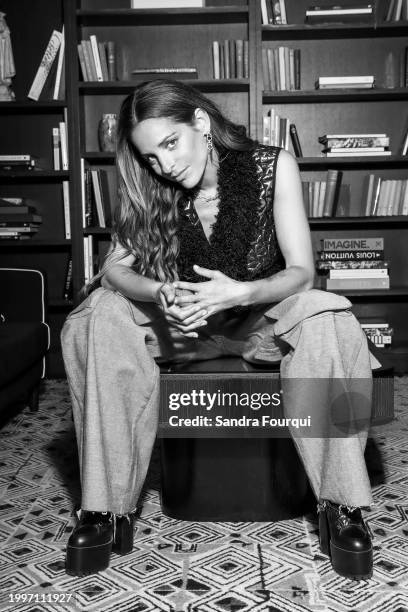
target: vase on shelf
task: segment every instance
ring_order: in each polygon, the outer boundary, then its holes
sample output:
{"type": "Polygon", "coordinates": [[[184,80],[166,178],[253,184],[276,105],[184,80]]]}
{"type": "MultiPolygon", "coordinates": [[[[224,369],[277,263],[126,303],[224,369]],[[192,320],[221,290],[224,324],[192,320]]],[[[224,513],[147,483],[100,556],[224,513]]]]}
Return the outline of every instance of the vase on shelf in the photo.
{"type": "Polygon", "coordinates": [[[103,114],[98,127],[98,131],[99,147],[102,152],[115,152],[116,148],[117,120],[117,115],[112,113],[107,114],[103,114]]]}

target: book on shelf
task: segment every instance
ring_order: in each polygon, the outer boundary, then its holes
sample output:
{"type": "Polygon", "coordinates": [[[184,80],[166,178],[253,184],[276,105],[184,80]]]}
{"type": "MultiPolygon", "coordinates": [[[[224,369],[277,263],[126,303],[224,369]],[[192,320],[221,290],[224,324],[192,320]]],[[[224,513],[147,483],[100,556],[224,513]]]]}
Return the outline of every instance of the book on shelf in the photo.
{"type": "Polygon", "coordinates": [[[303,202],[307,216],[311,218],[328,217],[335,216],[338,198],[340,189],[342,173],[336,170],[328,170],[326,176],[326,180],[302,181],[302,186],[303,202]]]}
{"type": "Polygon", "coordinates": [[[315,262],[317,271],[326,272],[333,270],[366,270],[389,268],[389,263],[382,259],[374,260],[360,259],[362,260],[344,260],[334,259],[330,260],[319,258],[315,262]]]}
{"type": "Polygon", "coordinates": [[[71,300],[73,297],[73,277],[72,258],[69,258],[66,270],[65,277],[63,296],[62,296],[64,300],[71,300]]]}
{"type": "Polygon", "coordinates": [[[24,155],[0,155],[0,169],[6,171],[12,170],[13,171],[18,171],[35,170],[36,166],[36,162],[35,158],[30,155],[24,155]]]}
{"type": "Polygon", "coordinates": [[[55,100],[63,100],[65,97],[65,29],[63,25],[61,36],[61,41],[59,49],[56,74],[53,93],[52,98],[55,100]]]}
{"type": "Polygon", "coordinates": [[[367,4],[363,3],[358,5],[342,5],[336,4],[321,6],[323,5],[317,5],[311,6],[306,9],[306,22],[311,24],[324,23],[329,23],[358,22],[372,18],[374,14],[373,4],[367,4]]]}
{"type": "Polygon", "coordinates": [[[62,41],[62,32],[54,30],[48,43],[42,59],[28,93],[28,98],[38,101],[49,76],[62,41]]]}
{"type": "Polygon", "coordinates": [[[336,152],[331,150],[329,151],[326,150],[322,151],[326,157],[358,157],[363,156],[361,157],[370,156],[390,156],[392,153],[388,150],[375,150],[375,148],[370,148],[369,150],[363,151],[360,149],[355,148],[353,149],[348,149],[341,152],[336,152]]]}
{"type": "Polygon", "coordinates": [[[170,8],[200,8],[205,7],[205,0],[131,0],[131,8],[136,9],[147,9],[170,8]]]}
{"type": "Polygon", "coordinates": [[[4,215],[10,215],[8,214],[17,215],[21,215],[25,214],[36,213],[36,208],[31,205],[13,205],[9,203],[4,199],[0,198],[0,221],[4,215]]]}
{"type": "Polygon", "coordinates": [[[153,67],[151,68],[139,68],[133,69],[131,73],[133,78],[140,78],[144,80],[163,78],[167,79],[168,78],[174,77],[178,80],[191,79],[198,79],[197,67],[153,67]]]}
{"type": "Polygon", "coordinates": [[[60,146],[61,164],[62,170],[68,170],[68,154],[67,133],[65,120],[61,122],[59,122],[59,142],[60,146]]]}
{"type": "Polygon", "coordinates": [[[384,237],[351,237],[349,238],[327,238],[321,239],[321,247],[323,251],[384,251],[384,237]]]}
{"type": "Polygon", "coordinates": [[[330,269],[328,272],[328,278],[334,279],[339,278],[371,278],[388,277],[389,272],[388,268],[366,268],[362,268],[340,269],[330,269]]]}
{"type": "Polygon", "coordinates": [[[53,167],[55,171],[61,171],[61,160],[60,137],[60,131],[59,127],[53,127],[52,130],[53,157],[53,167]]]}
{"type": "Polygon", "coordinates": [[[337,89],[364,88],[373,88],[375,80],[373,76],[368,75],[364,76],[354,76],[322,77],[318,77],[318,78],[315,84],[316,89],[337,89]]]}
{"type": "Polygon", "coordinates": [[[389,138],[386,134],[331,134],[320,136],[318,139],[319,143],[325,145],[326,148],[335,147],[345,147],[349,148],[368,147],[379,146],[388,147],[390,143],[389,138]]]}
{"type": "Polygon", "coordinates": [[[15,213],[14,211],[10,213],[0,213],[0,217],[2,222],[6,222],[10,224],[22,223],[26,223],[34,225],[42,223],[42,216],[35,212],[21,213],[15,213]]]}
{"type": "Polygon", "coordinates": [[[386,289],[390,289],[390,280],[388,276],[386,277],[360,278],[332,279],[329,278],[323,279],[324,283],[324,287],[328,290],[363,290],[386,289]]]}
{"type": "Polygon", "coordinates": [[[89,39],[91,44],[91,48],[93,60],[95,66],[96,80],[100,82],[104,80],[99,52],[98,41],[96,35],[90,35],[89,39]]]}
{"type": "Polygon", "coordinates": [[[262,21],[262,25],[288,25],[285,0],[261,0],[260,4],[262,21]]]}
{"type": "Polygon", "coordinates": [[[71,229],[70,208],[69,185],[69,181],[62,181],[63,195],[63,200],[64,222],[64,231],[65,239],[71,239],[71,229]]]}
{"type": "MultiPolygon", "coordinates": [[[[212,41],[212,48],[213,79],[224,79],[249,78],[248,40],[239,39],[229,39],[222,41],[212,41]]],[[[192,78],[188,76],[184,78],[192,78]]]]}
{"type": "Polygon", "coordinates": [[[93,194],[99,227],[104,228],[111,226],[111,217],[110,198],[107,173],[104,169],[91,169],[90,171],[93,190],[93,194]]]}
{"type": "Polygon", "coordinates": [[[332,250],[326,249],[318,252],[319,259],[322,261],[354,261],[358,262],[365,261],[380,261],[384,259],[384,250],[382,249],[370,250],[372,249],[364,250],[351,250],[347,249],[343,250],[332,250]]]}
{"type": "Polygon", "coordinates": [[[275,109],[273,108],[268,111],[268,114],[263,117],[263,144],[285,148],[285,150],[289,150],[291,141],[290,136],[290,125],[291,123],[289,118],[282,117],[276,113],[275,109]]]}
{"type": "Polygon", "coordinates": [[[303,157],[302,149],[301,146],[296,126],[296,125],[292,123],[289,125],[289,129],[293,150],[296,157],[303,157]]]}
{"type": "Polygon", "coordinates": [[[369,339],[378,347],[390,346],[392,343],[392,338],[394,331],[390,324],[390,323],[379,317],[368,317],[366,318],[360,319],[360,325],[367,337],[369,339]]]}

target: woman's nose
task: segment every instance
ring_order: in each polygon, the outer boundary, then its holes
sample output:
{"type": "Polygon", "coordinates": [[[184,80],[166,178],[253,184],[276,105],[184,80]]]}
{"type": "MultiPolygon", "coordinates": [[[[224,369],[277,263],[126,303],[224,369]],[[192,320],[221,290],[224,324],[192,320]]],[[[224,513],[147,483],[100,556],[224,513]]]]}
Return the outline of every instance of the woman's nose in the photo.
{"type": "Polygon", "coordinates": [[[174,162],[172,159],[163,157],[160,161],[160,165],[162,170],[162,174],[170,176],[172,174],[174,167],[174,162]]]}

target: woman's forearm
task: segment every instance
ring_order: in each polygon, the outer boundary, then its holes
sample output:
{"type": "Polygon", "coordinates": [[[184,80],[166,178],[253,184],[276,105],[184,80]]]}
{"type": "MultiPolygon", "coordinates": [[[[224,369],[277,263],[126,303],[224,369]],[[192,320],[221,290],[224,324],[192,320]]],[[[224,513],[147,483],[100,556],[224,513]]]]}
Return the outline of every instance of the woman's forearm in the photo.
{"type": "Polygon", "coordinates": [[[293,294],[313,288],[313,274],[306,268],[299,266],[292,266],[283,270],[268,278],[254,281],[244,282],[245,289],[243,293],[242,301],[239,305],[250,305],[279,302],[293,294]]]}
{"type": "Polygon", "coordinates": [[[158,302],[158,292],[162,284],[161,282],[155,281],[137,273],[130,267],[120,264],[116,264],[109,268],[102,278],[101,282],[102,286],[109,289],[118,291],[125,296],[136,301],[154,302],[158,302]]]}

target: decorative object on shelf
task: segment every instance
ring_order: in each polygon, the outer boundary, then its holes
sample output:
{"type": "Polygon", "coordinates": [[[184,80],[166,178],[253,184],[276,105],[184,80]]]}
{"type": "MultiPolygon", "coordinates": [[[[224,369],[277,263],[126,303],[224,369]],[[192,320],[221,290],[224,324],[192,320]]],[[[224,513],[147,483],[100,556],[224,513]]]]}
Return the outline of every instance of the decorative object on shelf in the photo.
{"type": "Polygon", "coordinates": [[[116,149],[117,121],[117,115],[110,113],[108,114],[103,114],[101,119],[99,123],[98,131],[98,135],[100,150],[104,152],[114,152],[116,149]]]}
{"type": "Polygon", "coordinates": [[[12,101],[15,99],[15,95],[11,87],[11,80],[15,75],[15,68],[12,49],[10,31],[5,20],[6,13],[0,12],[0,101],[12,101]]]}

